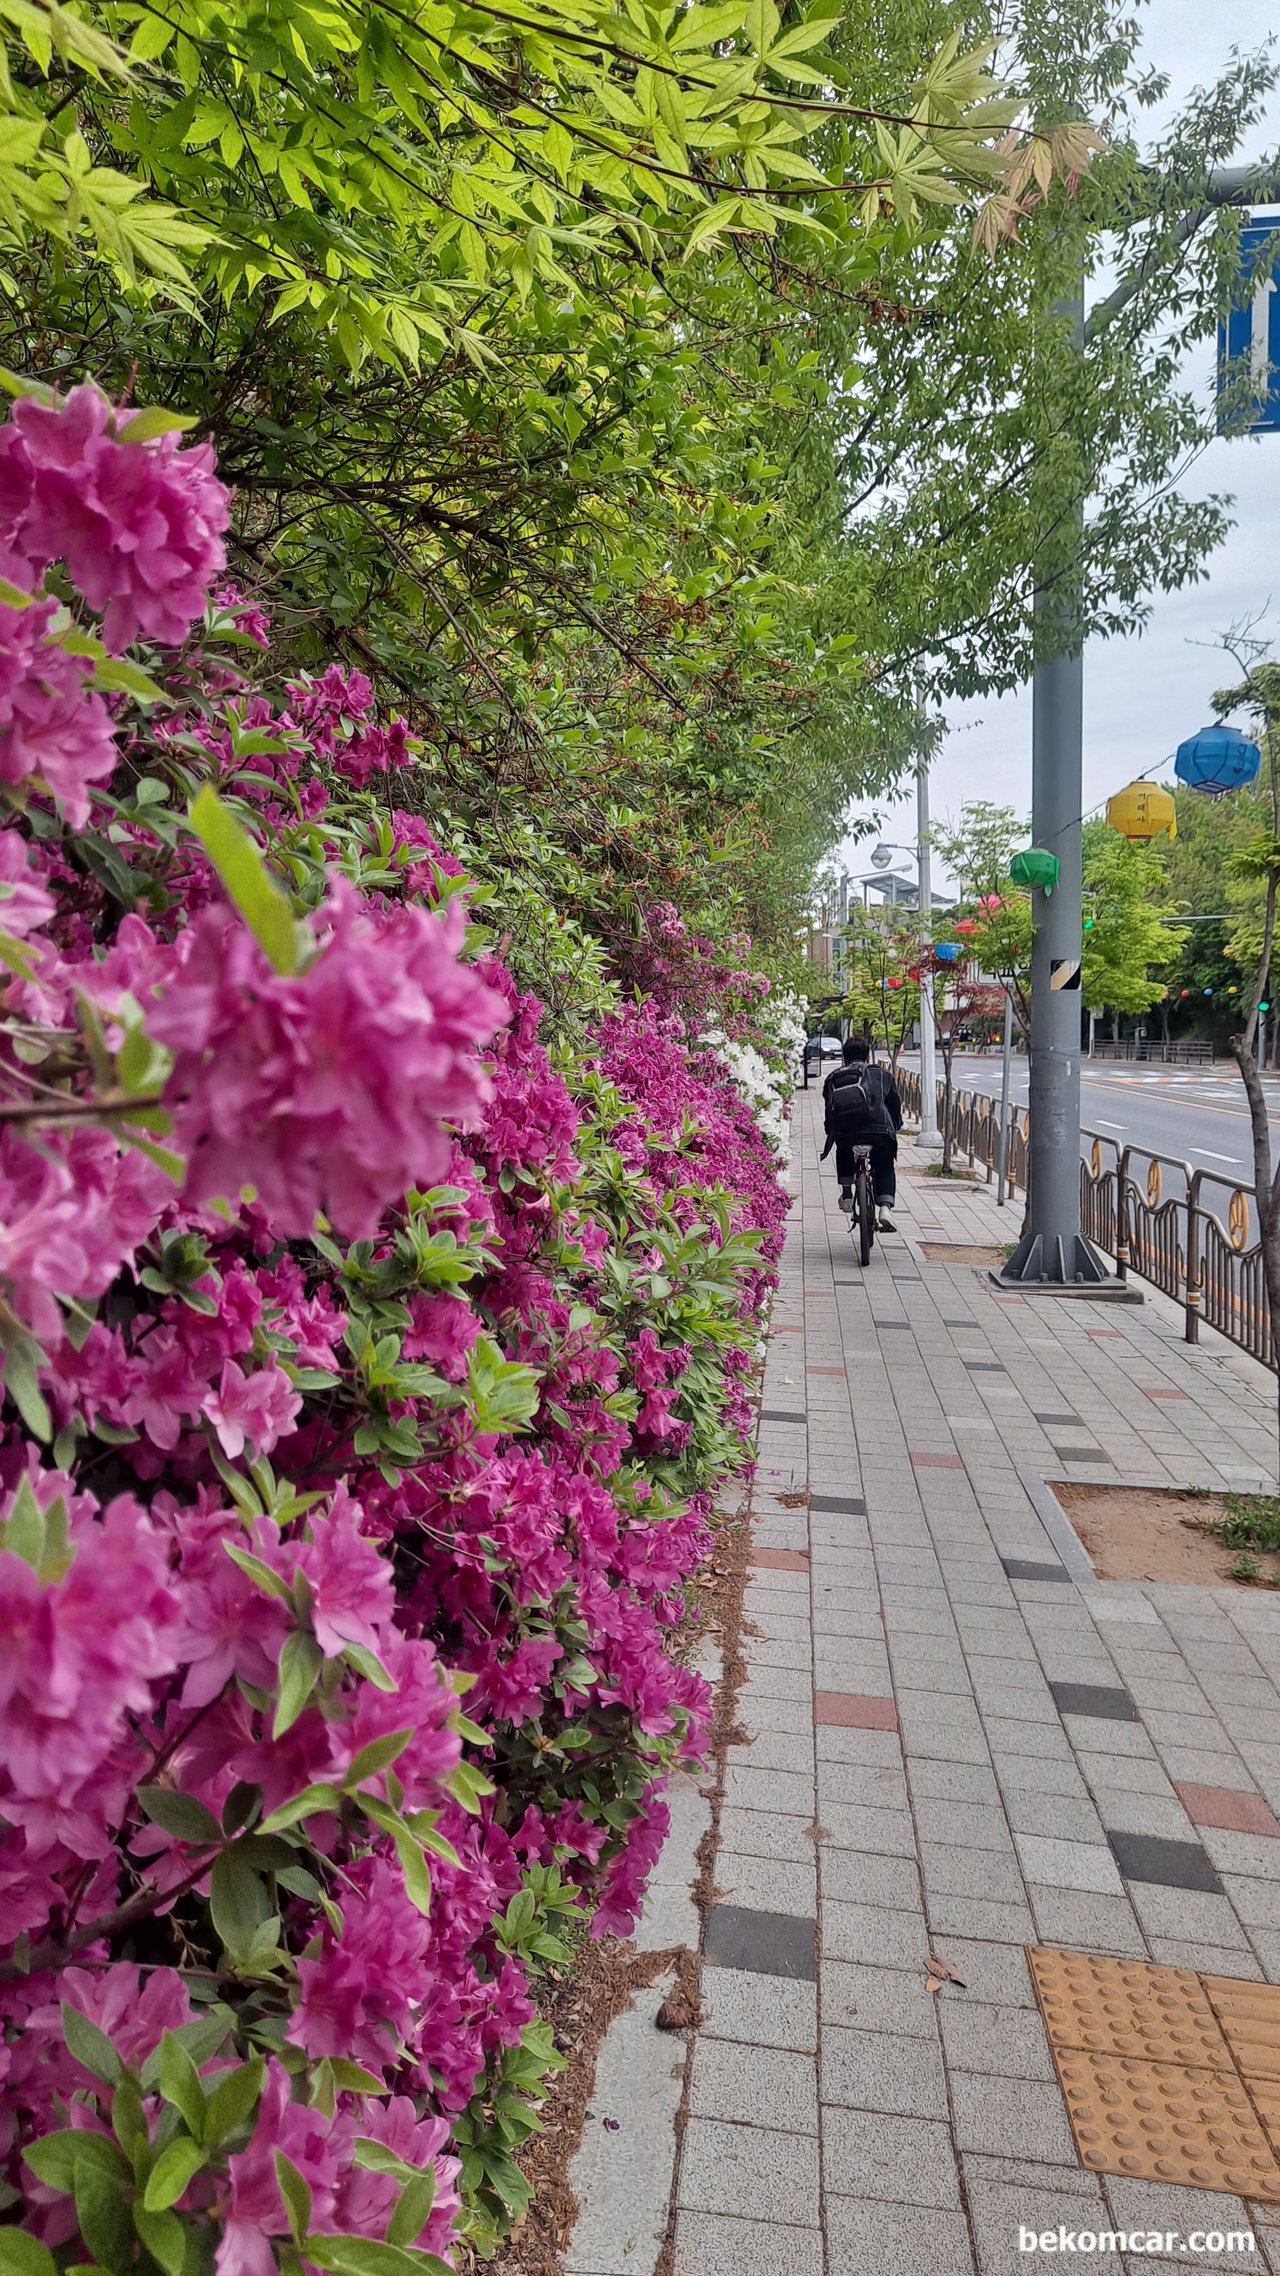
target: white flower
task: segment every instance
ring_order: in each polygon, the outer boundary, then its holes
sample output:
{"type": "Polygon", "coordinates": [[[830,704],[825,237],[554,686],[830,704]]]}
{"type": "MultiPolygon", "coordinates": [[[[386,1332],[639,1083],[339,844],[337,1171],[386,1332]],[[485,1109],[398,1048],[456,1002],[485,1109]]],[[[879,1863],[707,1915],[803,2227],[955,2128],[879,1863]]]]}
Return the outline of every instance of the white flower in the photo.
{"type": "Polygon", "coordinates": [[[805,1025],[795,996],[767,998],[758,1015],[765,1050],[745,1041],[729,1039],[720,1028],[709,1028],[699,1040],[720,1059],[736,1091],[754,1116],[782,1171],[790,1160],[790,1103],[795,1084],[796,1069],[805,1036],[805,1025]]]}

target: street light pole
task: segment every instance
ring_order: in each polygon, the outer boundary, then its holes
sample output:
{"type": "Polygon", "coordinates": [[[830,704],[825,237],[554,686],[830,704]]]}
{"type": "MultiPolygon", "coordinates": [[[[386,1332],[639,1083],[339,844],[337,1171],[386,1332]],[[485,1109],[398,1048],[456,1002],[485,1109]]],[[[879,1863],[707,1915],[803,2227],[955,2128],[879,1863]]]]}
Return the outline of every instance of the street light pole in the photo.
{"type": "Polygon", "coordinates": [[[931,910],[932,906],[928,758],[927,750],[921,750],[916,769],[918,894],[921,940],[920,1023],[920,1078],[921,1120],[916,1145],[935,1150],[943,1144],[937,1120],[936,1043],[934,1002],[927,969],[931,951],[931,910]]]}
{"type": "MultiPolygon", "coordinates": [[[[1033,892],[1029,1091],[1029,1227],[1005,1266],[1003,1277],[1023,1285],[1055,1287],[1097,1284],[1109,1278],[1103,1260],[1080,1231],[1080,1106],[1082,907],[1082,766],[1083,654],[1073,617],[1071,584],[1055,581],[1038,586],[1034,599],[1038,661],[1033,678],[1032,731],[1032,833],[1034,845],[1056,856],[1060,868],[1054,885],[1033,892]]],[[[1083,275],[1069,298],[1055,309],[1068,323],[1074,351],[1083,353],[1085,338],[1083,275]]],[[[1078,556],[1083,533],[1083,508],[1073,509],[1072,551],[1078,556]]]]}
{"type": "MultiPolygon", "coordinates": [[[[1029,1181],[1027,1230],[1000,1276],[1026,1290],[1097,1286],[1110,1280],[1102,1259],[1080,1231],[1080,965],[1082,954],[1082,771],[1083,656],[1068,572],[1064,578],[1039,585],[1035,595],[1038,661],[1033,674],[1032,765],[1032,839],[1035,846],[1056,855],[1061,869],[1055,889],[1034,891],[1029,1071],[1029,1181]]],[[[1215,209],[1275,199],[1278,183],[1255,168],[1220,169],[1211,176],[1198,206],[1185,212],[1174,229],[1177,242],[1186,242],[1215,209]]],[[[1057,305],[1078,354],[1129,304],[1145,278],[1141,267],[1096,307],[1086,327],[1082,275],[1069,299],[1057,305]]],[[[1084,498],[1070,508],[1077,560],[1083,541],[1084,498]]]]}

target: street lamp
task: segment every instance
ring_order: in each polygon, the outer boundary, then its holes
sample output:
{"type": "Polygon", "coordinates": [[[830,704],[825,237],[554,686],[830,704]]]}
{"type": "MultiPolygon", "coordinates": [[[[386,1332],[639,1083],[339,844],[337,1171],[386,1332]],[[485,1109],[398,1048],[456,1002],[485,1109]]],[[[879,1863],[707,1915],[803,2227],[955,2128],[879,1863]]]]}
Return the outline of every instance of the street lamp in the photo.
{"type": "MultiPolygon", "coordinates": [[[[1029,1066],[1029,1156],[1028,1228],[1000,1277],[1029,1291],[1108,1283],[1109,1277],[1100,1255],[1080,1231],[1080,975],[1082,952],[1082,732],[1083,660],[1080,639],[1060,583],[1039,583],[1034,598],[1041,656],[1033,675],[1032,762],[1032,843],[1055,857],[1060,869],[1054,892],[1035,891],[1029,1066]]],[[[1214,171],[1195,206],[1173,223],[1173,237],[1185,244],[1215,209],[1274,201],[1278,184],[1254,166],[1214,171]]],[[[1058,305],[1078,354],[1128,305],[1142,278],[1126,277],[1086,320],[1082,268],[1070,296],[1058,305]]],[[[1078,550],[1083,548],[1084,498],[1069,506],[1078,550]]]]}

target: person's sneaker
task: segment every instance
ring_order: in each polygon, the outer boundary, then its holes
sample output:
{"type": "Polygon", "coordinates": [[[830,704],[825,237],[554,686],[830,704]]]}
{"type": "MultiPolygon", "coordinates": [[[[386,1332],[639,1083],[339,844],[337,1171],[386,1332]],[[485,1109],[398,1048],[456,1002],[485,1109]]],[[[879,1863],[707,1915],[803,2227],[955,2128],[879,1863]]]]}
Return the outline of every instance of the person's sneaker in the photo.
{"type": "Polygon", "coordinates": [[[839,1207],[843,1213],[852,1214],[854,1207],[854,1198],[851,1186],[842,1186],[839,1198],[839,1207]]]}
{"type": "Polygon", "coordinates": [[[896,1231],[896,1227],[887,1212],[881,1211],[878,1220],[878,1230],[885,1233],[892,1233],[896,1231]]]}

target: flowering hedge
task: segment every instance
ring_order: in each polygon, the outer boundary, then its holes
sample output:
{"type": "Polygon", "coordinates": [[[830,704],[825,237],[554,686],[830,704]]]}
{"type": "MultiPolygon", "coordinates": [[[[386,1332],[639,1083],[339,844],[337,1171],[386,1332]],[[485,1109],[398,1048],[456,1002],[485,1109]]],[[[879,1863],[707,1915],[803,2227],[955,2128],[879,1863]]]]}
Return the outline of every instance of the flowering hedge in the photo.
{"type": "MultiPolygon", "coordinates": [[[[389,2276],[450,2266],[460,2241],[487,2252],[525,2201],[516,2152],[555,2054],[536,2007],[538,1976],[576,1929],[627,1931],[666,1826],[663,1783],[706,1732],[707,1689],[671,1649],[710,1539],[715,1491],[745,1459],[748,1359],[781,1237],[777,1052],[742,952],[723,960],[664,909],[572,1044],[517,981],[462,863],[417,811],[418,746],[355,671],[279,684],[266,619],[220,580],[229,507],[208,447],[188,448],[163,413],[118,411],[86,385],[60,400],[31,391],[0,432],[0,960],[0,1332],[6,1400],[0,1449],[0,2057],[5,2194],[0,2269],[49,2276],[55,2267],[389,2276]]],[[[538,952],[551,968],[563,927],[548,906],[538,952]]]]}

